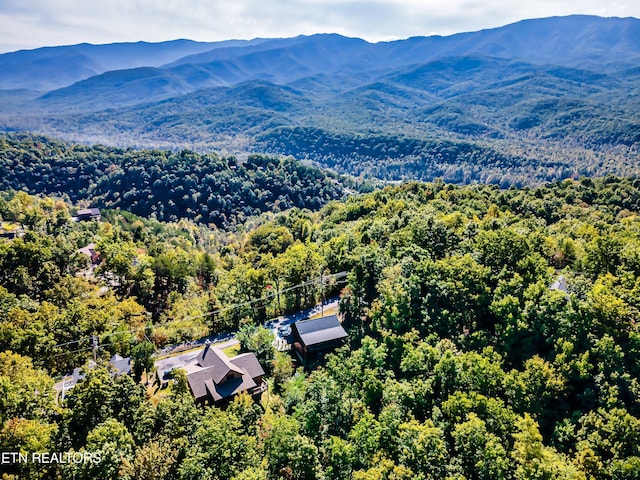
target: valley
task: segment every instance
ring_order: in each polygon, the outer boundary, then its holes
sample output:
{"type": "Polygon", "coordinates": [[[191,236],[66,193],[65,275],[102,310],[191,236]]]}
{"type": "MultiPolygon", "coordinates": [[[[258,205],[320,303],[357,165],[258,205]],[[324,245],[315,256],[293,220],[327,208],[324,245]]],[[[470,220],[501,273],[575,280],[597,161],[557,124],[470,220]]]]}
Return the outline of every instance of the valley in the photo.
{"type": "Polygon", "coordinates": [[[0,54],[0,475],[3,479],[332,480],[634,480],[640,476],[640,19],[576,15],[523,21],[490,30],[374,43],[334,34],[205,43],[187,40],[51,47],[0,54]]]}
{"type": "MultiPolygon", "coordinates": [[[[130,46],[132,68],[107,71],[86,77],[77,59],[51,70],[68,72],[75,61],[80,72],[64,86],[48,91],[22,77],[46,51],[23,52],[0,55],[0,66],[5,66],[5,78],[0,80],[4,102],[0,115],[0,128],[6,131],[29,131],[77,142],[141,148],[180,149],[245,157],[250,154],[292,155],[344,173],[388,180],[443,178],[455,183],[488,182],[504,185],[528,185],[582,175],[634,174],[640,136],[639,96],[640,26],[639,20],[575,16],[523,21],[495,29],[443,37],[419,37],[375,44],[337,35],[317,35],[216,45],[204,52],[183,56],[186,45],[156,45],[156,61],[141,66],[139,46],[130,46]],[[430,152],[442,141],[453,149],[453,156],[441,162],[430,152]],[[7,71],[19,53],[24,69],[7,71]],[[362,153],[374,141],[380,148],[362,153]],[[424,145],[428,148],[407,148],[406,143],[424,145]],[[164,65],[157,59],[178,57],[164,65]],[[469,150],[475,152],[470,159],[464,157],[469,150]],[[22,90],[10,90],[20,82],[22,90]]],[[[95,63],[101,58],[86,46],[77,50],[95,63]]],[[[96,52],[108,46],[92,46],[96,52]]]]}

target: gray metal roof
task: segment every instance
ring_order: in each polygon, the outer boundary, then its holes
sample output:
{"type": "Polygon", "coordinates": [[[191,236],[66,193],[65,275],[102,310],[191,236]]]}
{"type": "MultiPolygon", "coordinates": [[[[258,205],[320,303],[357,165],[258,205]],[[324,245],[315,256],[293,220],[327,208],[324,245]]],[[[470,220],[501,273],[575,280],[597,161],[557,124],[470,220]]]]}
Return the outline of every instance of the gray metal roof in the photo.
{"type": "Polygon", "coordinates": [[[81,209],[77,210],[77,215],[81,216],[86,215],[100,215],[100,211],[99,208],[91,207],[93,208],[81,209]]]}
{"type": "Polygon", "coordinates": [[[341,324],[337,316],[333,315],[316,319],[305,320],[296,322],[294,326],[297,331],[300,338],[304,344],[308,346],[343,339],[348,336],[341,324]]]}
{"type": "Polygon", "coordinates": [[[568,292],[568,288],[566,279],[564,275],[560,275],[556,280],[549,288],[552,290],[558,290],[563,292],[566,293],[568,292]]]}
{"type": "Polygon", "coordinates": [[[116,354],[110,359],[110,364],[115,371],[116,375],[131,374],[131,362],[130,357],[124,358],[116,354]]]}

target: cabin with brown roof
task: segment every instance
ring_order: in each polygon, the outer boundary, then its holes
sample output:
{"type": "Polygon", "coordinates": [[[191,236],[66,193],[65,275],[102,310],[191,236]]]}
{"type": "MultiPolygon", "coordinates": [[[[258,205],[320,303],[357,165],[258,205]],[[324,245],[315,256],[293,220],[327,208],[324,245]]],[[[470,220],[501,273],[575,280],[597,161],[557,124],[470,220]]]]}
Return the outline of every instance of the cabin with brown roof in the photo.
{"type": "Polygon", "coordinates": [[[267,388],[263,380],[264,370],[253,353],[246,353],[230,358],[221,350],[207,345],[195,359],[195,361],[182,367],[186,373],[189,388],[197,403],[206,403],[218,405],[225,404],[236,395],[242,392],[246,392],[252,395],[262,392],[267,388]]]}
{"type": "Polygon", "coordinates": [[[93,243],[91,243],[86,246],[82,248],[77,250],[77,253],[87,256],[89,258],[91,265],[95,265],[99,264],[101,260],[99,254],[96,249],[96,245],[93,243]]]}

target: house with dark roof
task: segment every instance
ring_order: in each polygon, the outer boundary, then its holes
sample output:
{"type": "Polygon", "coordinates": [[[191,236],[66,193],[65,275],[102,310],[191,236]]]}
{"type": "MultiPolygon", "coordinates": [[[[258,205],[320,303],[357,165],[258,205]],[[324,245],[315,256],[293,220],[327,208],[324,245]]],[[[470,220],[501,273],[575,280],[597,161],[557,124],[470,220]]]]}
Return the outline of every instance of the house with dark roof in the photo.
{"type": "MultiPolygon", "coordinates": [[[[123,375],[131,375],[131,360],[129,356],[125,358],[115,353],[108,362],[108,368],[113,377],[117,377],[123,375]]],[[[91,369],[95,368],[96,364],[93,360],[90,360],[85,367],[79,367],[74,369],[72,375],[73,385],[85,377],[84,369],[91,369]]]]}
{"type": "Polygon", "coordinates": [[[564,275],[560,275],[549,287],[550,290],[558,291],[563,294],[566,300],[570,299],[569,289],[566,277],[564,275]]]}
{"type": "Polygon", "coordinates": [[[97,208],[89,208],[83,209],[78,210],[75,217],[72,217],[77,221],[87,221],[94,220],[99,221],[101,218],[100,210],[97,208]]]}
{"type": "Polygon", "coordinates": [[[109,367],[113,375],[118,376],[131,374],[131,361],[130,357],[123,357],[115,353],[109,362],[109,367]]]}
{"type": "Polygon", "coordinates": [[[348,335],[336,315],[319,318],[304,320],[296,322],[292,325],[293,345],[293,349],[305,366],[320,359],[326,352],[343,345],[348,335]]]}
{"type": "Polygon", "coordinates": [[[264,372],[254,353],[246,353],[230,358],[221,350],[207,345],[192,363],[187,364],[181,367],[185,370],[189,387],[197,403],[224,404],[241,392],[246,392],[252,395],[262,392],[267,388],[263,380],[264,372]]]}

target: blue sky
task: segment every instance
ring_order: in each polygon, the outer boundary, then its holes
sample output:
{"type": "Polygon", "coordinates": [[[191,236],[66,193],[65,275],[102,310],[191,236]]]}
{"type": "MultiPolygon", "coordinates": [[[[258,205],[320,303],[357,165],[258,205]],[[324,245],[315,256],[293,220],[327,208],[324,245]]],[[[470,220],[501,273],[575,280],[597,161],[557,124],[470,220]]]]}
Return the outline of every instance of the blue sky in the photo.
{"type": "Polygon", "coordinates": [[[0,52],[31,48],[82,43],[107,43],[145,40],[152,42],[184,38],[202,41],[215,41],[235,38],[244,39],[259,37],[288,37],[301,34],[336,33],[377,41],[435,34],[445,35],[494,27],[524,19],[573,14],[586,14],[640,18],[640,0],[541,0],[518,2],[511,0],[30,0],[0,0],[0,52]]]}

